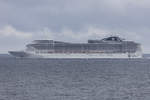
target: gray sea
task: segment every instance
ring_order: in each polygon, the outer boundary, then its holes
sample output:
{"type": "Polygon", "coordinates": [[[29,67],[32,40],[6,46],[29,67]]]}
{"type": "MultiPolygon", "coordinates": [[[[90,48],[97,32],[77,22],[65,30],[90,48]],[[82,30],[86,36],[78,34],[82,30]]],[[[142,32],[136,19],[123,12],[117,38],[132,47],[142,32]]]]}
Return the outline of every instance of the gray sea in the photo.
{"type": "Polygon", "coordinates": [[[0,100],[150,100],[150,59],[26,59],[18,59],[10,57],[6,57],[2,56],[0,59],[0,100]]]}

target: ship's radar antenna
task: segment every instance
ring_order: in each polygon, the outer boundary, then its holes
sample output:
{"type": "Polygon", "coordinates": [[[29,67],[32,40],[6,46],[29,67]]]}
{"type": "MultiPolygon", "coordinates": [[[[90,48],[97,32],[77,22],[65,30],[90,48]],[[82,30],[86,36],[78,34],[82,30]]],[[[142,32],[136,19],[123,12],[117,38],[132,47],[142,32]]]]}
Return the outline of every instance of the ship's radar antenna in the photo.
{"type": "Polygon", "coordinates": [[[117,37],[121,39],[121,40],[125,40],[125,38],[122,38],[120,34],[119,36],[119,33],[114,33],[109,36],[111,37],[117,37]]]}

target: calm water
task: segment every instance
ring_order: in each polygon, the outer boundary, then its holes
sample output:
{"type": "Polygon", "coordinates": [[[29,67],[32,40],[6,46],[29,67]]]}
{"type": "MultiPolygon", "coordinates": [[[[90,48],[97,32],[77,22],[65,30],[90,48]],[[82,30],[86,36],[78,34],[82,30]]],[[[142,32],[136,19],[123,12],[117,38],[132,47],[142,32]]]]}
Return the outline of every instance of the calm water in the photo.
{"type": "Polygon", "coordinates": [[[88,59],[83,60],[79,59],[71,60],[65,60],[43,59],[18,59],[5,57],[1,57],[0,60],[0,100],[150,100],[150,60],[146,59],[138,59],[130,60],[132,59],[120,60],[118,59],[114,60],[108,59],[86,60],[88,59]]]}

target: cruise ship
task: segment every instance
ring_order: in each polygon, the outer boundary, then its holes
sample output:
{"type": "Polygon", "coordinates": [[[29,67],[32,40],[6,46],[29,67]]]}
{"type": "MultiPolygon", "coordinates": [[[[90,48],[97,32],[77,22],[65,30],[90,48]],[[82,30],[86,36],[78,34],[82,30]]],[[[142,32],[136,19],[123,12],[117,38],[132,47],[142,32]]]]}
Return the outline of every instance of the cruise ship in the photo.
{"type": "Polygon", "coordinates": [[[88,42],[86,43],[74,43],[58,41],[50,40],[35,40],[31,43],[26,45],[26,49],[23,51],[9,51],[10,54],[16,57],[36,58],[75,58],[84,58],[82,59],[95,58],[142,58],[142,53],[141,46],[140,44],[133,41],[127,41],[117,36],[111,36],[106,38],[98,40],[88,40],[88,42]]]}

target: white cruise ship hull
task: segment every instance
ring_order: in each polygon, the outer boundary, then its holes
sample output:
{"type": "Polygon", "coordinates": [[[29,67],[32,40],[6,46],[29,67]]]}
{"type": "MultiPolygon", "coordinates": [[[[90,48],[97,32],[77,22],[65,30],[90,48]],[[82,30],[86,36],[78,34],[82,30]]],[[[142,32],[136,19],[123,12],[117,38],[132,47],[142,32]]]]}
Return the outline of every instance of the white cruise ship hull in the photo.
{"type": "Polygon", "coordinates": [[[25,51],[10,51],[9,53],[14,56],[17,57],[21,57],[38,58],[46,58],[63,59],[63,58],[66,59],[72,58],[70,59],[76,58],[83,59],[107,58],[142,58],[142,51],[141,46],[140,44],[133,41],[126,41],[120,38],[115,36],[113,36],[99,40],[88,40],[88,42],[86,43],[74,43],[58,41],[50,40],[36,40],[31,43],[27,45],[25,51]]]}
{"type": "Polygon", "coordinates": [[[70,58],[78,58],[83,59],[90,58],[88,59],[93,58],[91,59],[98,58],[142,58],[142,55],[138,55],[132,54],[131,55],[127,54],[37,54],[39,55],[35,55],[42,58],[59,58],[60,59],[67,58],[65,59],[70,58]]]}
{"type": "Polygon", "coordinates": [[[133,54],[129,53],[131,54],[125,53],[114,53],[112,54],[108,53],[110,54],[102,53],[89,53],[91,54],[83,53],[35,53],[23,52],[19,52],[15,51],[17,52],[10,52],[10,54],[16,57],[20,57],[31,58],[47,58],[62,59],[70,59],[68,58],[73,59],[73,58],[80,59],[93,59],[97,58],[95,59],[102,58],[142,58],[142,54],[138,52],[136,53],[131,53],[133,54]]]}

